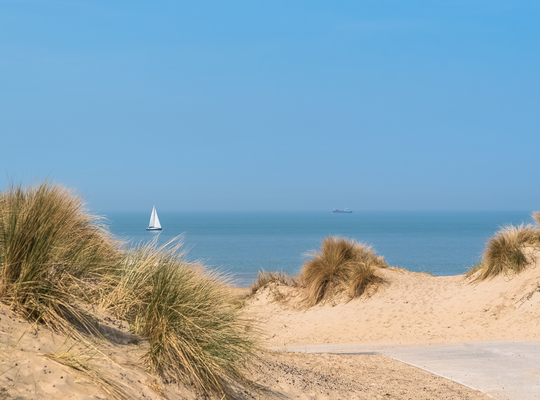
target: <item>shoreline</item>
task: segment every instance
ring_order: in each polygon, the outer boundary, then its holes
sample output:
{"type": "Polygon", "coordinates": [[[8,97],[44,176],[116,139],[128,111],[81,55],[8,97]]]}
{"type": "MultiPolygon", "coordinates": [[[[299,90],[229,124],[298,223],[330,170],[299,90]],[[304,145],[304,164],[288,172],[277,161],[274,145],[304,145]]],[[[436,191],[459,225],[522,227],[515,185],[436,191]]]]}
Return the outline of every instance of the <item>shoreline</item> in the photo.
{"type": "MultiPolygon", "coordinates": [[[[256,278],[258,270],[281,271],[293,275],[299,272],[305,259],[302,255],[307,251],[318,249],[323,238],[330,235],[343,236],[373,245],[377,253],[384,256],[390,265],[419,272],[426,271],[439,277],[465,273],[468,267],[478,261],[484,251],[486,242],[501,226],[531,221],[530,211],[485,212],[358,212],[347,215],[332,215],[329,210],[324,212],[258,214],[248,215],[223,213],[218,215],[203,213],[197,215],[160,211],[160,218],[163,228],[159,238],[162,244],[181,234],[185,234],[188,261],[202,260],[206,265],[231,275],[241,287],[248,286],[256,278]]],[[[109,226],[112,234],[131,239],[132,243],[146,241],[155,235],[144,230],[149,216],[149,210],[139,215],[106,215],[114,221],[109,226]]]]}

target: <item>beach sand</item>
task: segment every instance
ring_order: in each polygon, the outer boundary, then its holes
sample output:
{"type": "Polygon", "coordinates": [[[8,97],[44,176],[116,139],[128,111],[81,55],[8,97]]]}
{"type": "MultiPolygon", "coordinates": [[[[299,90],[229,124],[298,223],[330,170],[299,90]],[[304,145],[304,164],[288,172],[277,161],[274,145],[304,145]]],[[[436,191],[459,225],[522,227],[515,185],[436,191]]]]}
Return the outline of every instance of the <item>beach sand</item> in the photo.
{"type": "Polygon", "coordinates": [[[500,276],[480,282],[464,276],[437,277],[424,273],[418,273],[391,267],[379,271],[385,282],[375,293],[369,293],[351,301],[341,298],[307,309],[302,304],[302,289],[273,284],[257,292],[247,303],[246,312],[260,330],[266,333],[265,342],[269,348],[329,344],[394,345],[425,345],[464,342],[507,340],[540,340],[540,253],[529,250],[528,255],[537,260],[518,276],[500,276]]]}
{"type": "MultiPolygon", "coordinates": [[[[105,339],[89,344],[52,333],[43,327],[39,329],[14,315],[2,304],[0,313],[0,399],[112,399],[116,398],[139,399],[200,399],[205,397],[189,386],[162,383],[146,372],[139,361],[147,346],[128,332],[126,323],[103,314],[101,324],[105,339]],[[73,363],[72,356],[81,363],[73,363]]],[[[430,373],[381,355],[346,355],[290,353],[271,351],[263,351],[246,373],[251,382],[244,386],[232,382],[233,398],[241,400],[266,399],[427,399],[487,399],[486,395],[430,373]]]]}
{"type": "MultiPolygon", "coordinates": [[[[385,282],[378,290],[351,301],[339,297],[330,302],[307,309],[302,305],[303,289],[272,284],[245,298],[246,329],[260,333],[263,347],[267,349],[330,344],[387,345],[424,345],[476,341],[511,340],[539,340],[540,314],[540,263],[536,262],[518,276],[500,276],[490,280],[476,283],[463,276],[439,277],[393,268],[379,270],[385,282]]],[[[146,350],[146,343],[135,335],[130,334],[127,324],[100,311],[100,327],[105,337],[88,345],[81,341],[57,335],[40,326],[32,325],[16,316],[4,305],[0,305],[0,399],[111,399],[116,398],[151,399],[195,399],[203,397],[190,386],[180,386],[161,382],[146,371],[139,360],[146,350]]],[[[251,382],[244,386],[231,382],[234,399],[488,399],[487,395],[417,368],[377,354],[344,355],[291,353],[264,350],[246,373],[251,382]]]]}

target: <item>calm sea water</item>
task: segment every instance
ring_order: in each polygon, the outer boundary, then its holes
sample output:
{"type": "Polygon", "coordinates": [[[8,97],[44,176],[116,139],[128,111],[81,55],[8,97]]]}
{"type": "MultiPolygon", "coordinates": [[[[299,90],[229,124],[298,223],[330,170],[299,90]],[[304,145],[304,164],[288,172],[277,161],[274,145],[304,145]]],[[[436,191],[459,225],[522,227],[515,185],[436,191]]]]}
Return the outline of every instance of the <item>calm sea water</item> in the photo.
{"type": "Polygon", "coordinates": [[[328,212],[278,212],[176,213],[158,212],[163,229],[160,233],[145,231],[150,215],[150,210],[146,213],[113,213],[106,215],[112,232],[134,244],[151,240],[157,235],[161,244],[181,234],[185,235],[184,242],[189,249],[188,260],[204,260],[205,265],[233,275],[239,286],[247,286],[256,279],[257,272],[262,269],[269,271],[281,270],[293,275],[299,272],[309,250],[318,249],[323,238],[329,235],[343,236],[373,245],[378,255],[383,255],[389,264],[415,271],[429,272],[435,275],[455,275],[464,273],[468,267],[480,259],[486,242],[501,226],[531,221],[530,212],[355,212],[351,214],[332,214],[328,212]]]}

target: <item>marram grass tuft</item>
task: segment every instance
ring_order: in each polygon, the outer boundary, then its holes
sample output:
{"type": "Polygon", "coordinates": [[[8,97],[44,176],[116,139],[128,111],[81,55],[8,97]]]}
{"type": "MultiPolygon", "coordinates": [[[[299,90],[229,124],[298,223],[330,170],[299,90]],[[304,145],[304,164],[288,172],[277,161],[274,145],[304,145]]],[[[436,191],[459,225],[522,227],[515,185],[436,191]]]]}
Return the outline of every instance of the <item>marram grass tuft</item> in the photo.
{"type": "Polygon", "coordinates": [[[206,272],[202,266],[185,262],[179,241],[158,248],[157,242],[121,250],[118,243],[100,223],[100,219],[85,212],[83,201],[71,190],[46,182],[26,188],[14,185],[0,193],[0,301],[7,304],[20,315],[29,320],[42,322],[55,331],[89,340],[85,333],[99,336],[99,328],[88,304],[99,304],[112,310],[116,315],[130,323],[131,329],[148,340],[150,348],[143,361],[150,370],[170,382],[181,381],[194,384],[202,394],[218,394],[221,398],[228,395],[227,383],[230,378],[242,381],[241,368],[255,348],[255,342],[246,329],[244,321],[240,317],[240,302],[227,285],[225,279],[215,273],[206,272]]]}
{"type": "MultiPolygon", "coordinates": [[[[500,230],[491,238],[487,242],[486,247],[476,280],[484,280],[501,274],[514,273],[518,273],[524,270],[528,263],[527,257],[523,251],[524,247],[538,247],[540,244],[540,230],[538,226],[526,225],[515,226],[508,226],[500,230]]],[[[536,212],[534,217],[540,225],[540,213],[536,212]]]]}
{"type": "Polygon", "coordinates": [[[269,272],[263,270],[258,272],[258,279],[250,286],[251,294],[255,294],[259,289],[265,287],[271,283],[279,283],[288,286],[296,287],[301,286],[300,278],[291,276],[282,271],[269,272]]]}
{"type": "Polygon", "coordinates": [[[95,294],[96,282],[109,273],[117,261],[116,243],[102,226],[98,218],[90,215],[85,211],[83,201],[71,190],[47,181],[40,184],[28,187],[12,186],[0,193],[0,300],[27,319],[41,321],[54,330],[66,333],[74,326],[90,331],[94,329],[93,318],[80,307],[80,300],[95,294]]]}
{"type": "Polygon", "coordinates": [[[323,240],[320,250],[307,253],[312,257],[305,263],[300,275],[306,289],[306,295],[305,302],[307,306],[312,306],[341,292],[347,293],[350,298],[358,297],[364,293],[368,287],[377,287],[383,280],[377,273],[377,268],[383,268],[388,266],[383,257],[378,257],[370,246],[346,238],[329,236],[323,240]]]}
{"type": "Polygon", "coordinates": [[[240,367],[254,350],[254,341],[245,328],[245,324],[239,316],[240,303],[225,284],[225,279],[214,273],[205,271],[202,266],[186,262],[181,249],[181,240],[176,240],[158,248],[156,241],[128,250],[124,260],[119,284],[103,305],[109,308],[120,318],[127,320],[134,331],[150,341],[150,350],[143,359],[151,371],[158,374],[167,382],[184,381],[190,382],[206,394],[213,393],[228,396],[226,378],[241,380],[240,367]]]}

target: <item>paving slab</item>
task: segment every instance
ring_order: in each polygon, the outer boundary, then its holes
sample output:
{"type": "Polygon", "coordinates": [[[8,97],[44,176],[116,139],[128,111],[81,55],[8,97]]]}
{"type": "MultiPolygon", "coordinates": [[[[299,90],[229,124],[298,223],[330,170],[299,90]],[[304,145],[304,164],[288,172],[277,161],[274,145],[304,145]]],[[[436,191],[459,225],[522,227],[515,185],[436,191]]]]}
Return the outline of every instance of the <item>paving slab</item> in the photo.
{"type": "Polygon", "coordinates": [[[408,364],[415,366],[485,393],[498,400],[533,400],[540,399],[540,342],[532,341],[494,341],[491,342],[464,343],[422,346],[387,346],[341,345],[299,346],[278,349],[288,351],[299,351],[311,353],[382,354],[408,364]]]}

